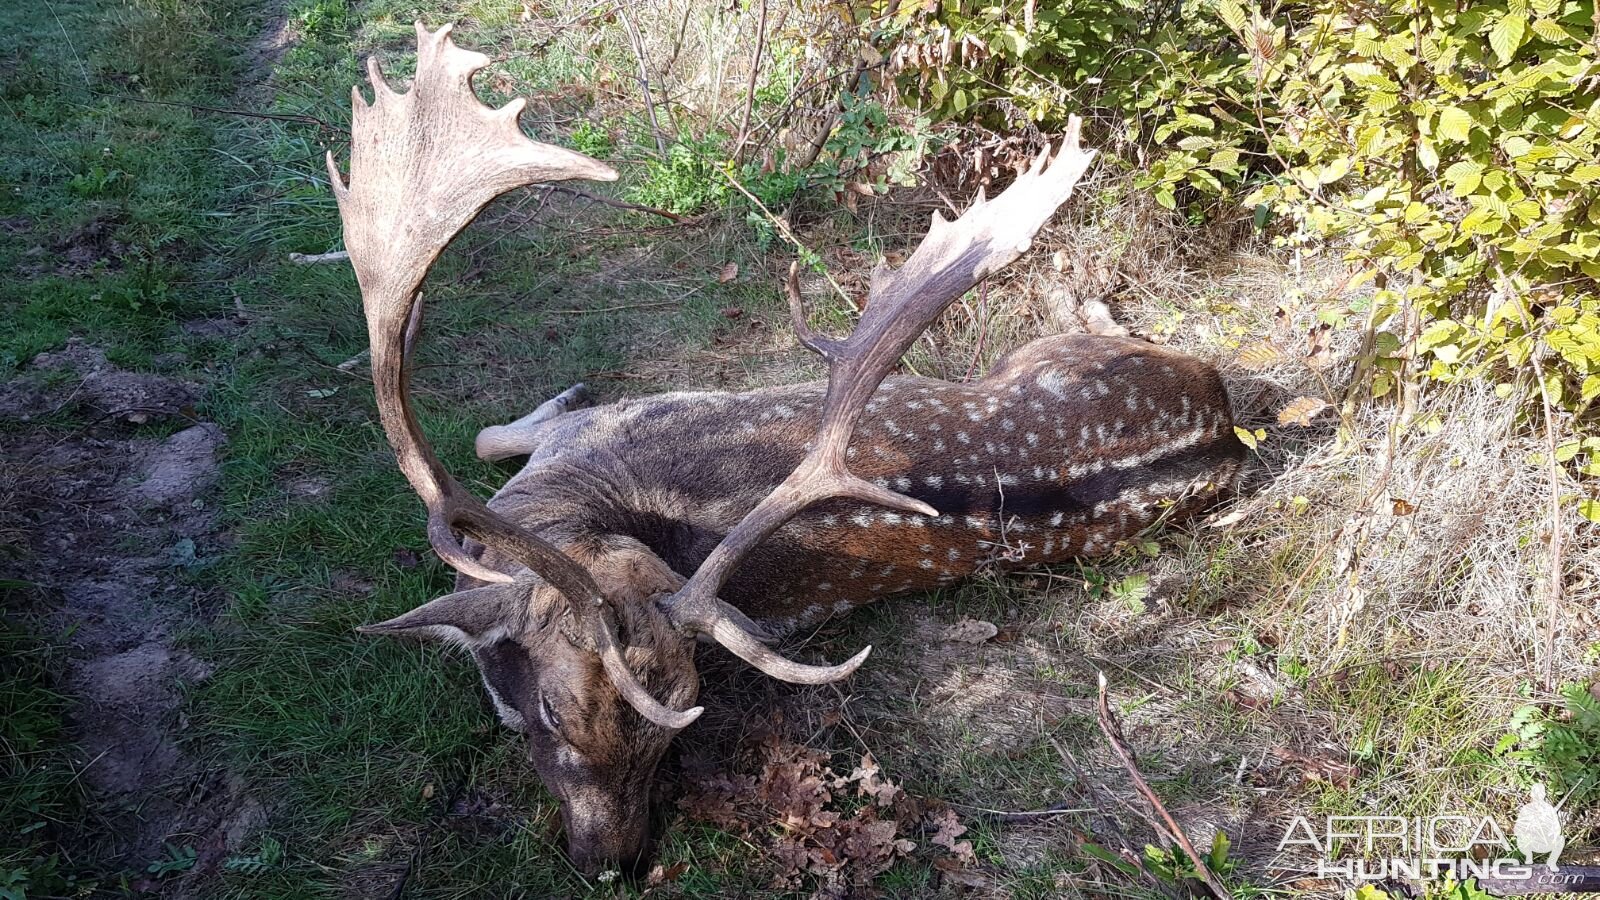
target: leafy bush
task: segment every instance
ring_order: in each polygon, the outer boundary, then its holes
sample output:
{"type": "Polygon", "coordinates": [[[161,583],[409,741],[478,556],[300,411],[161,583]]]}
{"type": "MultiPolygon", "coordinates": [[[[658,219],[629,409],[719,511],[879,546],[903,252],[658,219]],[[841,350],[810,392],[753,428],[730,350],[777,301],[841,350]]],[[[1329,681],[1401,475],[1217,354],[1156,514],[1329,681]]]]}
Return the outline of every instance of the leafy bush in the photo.
{"type": "MultiPolygon", "coordinates": [[[[1227,0],[1219,10],[1242,38],[1272,33],[1250,45],[1261,88],[1253,127],[1287,171],[1258,189],[1252,198],[1292,217],[1291,242],[1338,240],[1378,288],[1369,320],[1392,336],[1396,362],[1378,370],[1373,393],[1381,395],[1394,385],[1390,370],[1409,354],[1418,373],[1444,382],[1483,372],[1499,377],[1525,371],[1534,353],[1543,358],[1543,389],[1554,403],[1581,417],[1600,392],[1600,204],[1594,194],[1600,111],[1590,80],[1600,75],[1593,43],[1592,7],[1568,0],[1496,0],[1464,8],[1442,3],[1327,4],[1277,52],[1276,28],[1257,15],[1250,20],[1227,0]]],[[[1585,461],[1590,474],[1600,473],[1591,453],[1585,461]]]]}
{"type": "MultiPolygon", "coordinates": [[[[1362,369],[1375,398],[1422,379],[1494,378],[1508,396],[1519,381],[1552,406],[1570,435],[1558,455],[1576,475],[1600,475],[1600,444],[1586,443],[1600,391],[1600,169],[1600,78],[1593,4],[1572,0],[1495,0],[1465,5],[1429,0],[1327,0],[1263,11],[1241,0],[1216,0],[1149,8],[1121,0],[1093,0],[1087,10],[1030,3],[904,5],[884,32],[900,92],[945,117],[1015,125],[1022,119],[1052,128],[1072,110],[1099,117],[1130,156],[1146,159],[1139,181],[1166,207],[1201,216],[1243,201],[1261,228],[1278,215],[1280,241],[1311,253],[1337,246],[1359,271],[1351,286],[1375,282],[1374,296],[1323,314],[1333,323],[1373,330],[1362,369]]],[[[1579,499],[1583,515],[1600,522],[1600,502],[1579,499]]]]}

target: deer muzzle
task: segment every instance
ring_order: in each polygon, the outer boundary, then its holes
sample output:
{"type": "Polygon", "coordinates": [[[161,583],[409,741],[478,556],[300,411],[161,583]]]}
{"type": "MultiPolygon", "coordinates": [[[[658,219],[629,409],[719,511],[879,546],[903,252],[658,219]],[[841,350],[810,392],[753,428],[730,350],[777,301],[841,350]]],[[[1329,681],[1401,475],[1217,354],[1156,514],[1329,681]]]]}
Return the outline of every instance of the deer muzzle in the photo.
{"type": "Polygon", "coordinates": [[[628,878],[640,878],[648,868],[649,854],[650,821],[647,795],[636,798],[615,795],[605,789],[584,787],[570,792],[561,798],[562,817],[566,833],[568,854],[574,866],[589,875],[615,870],[628,878]]]}

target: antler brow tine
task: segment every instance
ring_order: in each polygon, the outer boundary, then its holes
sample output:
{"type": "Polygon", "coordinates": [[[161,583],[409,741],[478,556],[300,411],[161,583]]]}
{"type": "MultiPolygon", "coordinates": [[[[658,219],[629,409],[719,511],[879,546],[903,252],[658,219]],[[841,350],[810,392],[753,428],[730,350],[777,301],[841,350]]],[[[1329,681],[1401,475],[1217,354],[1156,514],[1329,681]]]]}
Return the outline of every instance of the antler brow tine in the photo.
{"type": "Polygon", "coordinates": [[[842,679],[862,663],[870,647],[835,668],[806,666],[787,660],[762,645],[737,623],[744,617],[717,597],[733,570],[750,551],[805,508],[825,498],[847,497],[925,516],[938,515],[928,504],[865,481],[848,471],[846,451],[853,431],[872,395],[909,346],[953,302],[982,279],[1008,266],[1029,248],[1039,229],[1070,196],[1096,154],[1080,146],[1081,119],[1073,115],[1053,162],[1048,145],[1009,189],[991,201],[981,193],[972,206],[953,224],[936,212],[924,239],[903,266],[894,272],[881,265],[873,274],[868,302],[854,331],[843,341],[817,336],[806,322],[796,267],[791,267],[786,286],[798,339],[829,362],[829,378],[820,425],[810,451],[784,481],[752,509],[721,541],[686,584],[663,604],[679,627],[709,634],[734,653],[774,677],[809,683],[842,679]]]}
{"type": "Polygon", "coordinates": [[[367,60],[374,97],[370,103],[354,88],[350,175],[343,179],[330,152],[327,163],[367,321],[377,408],[399,466],[427,508],[429,540],[442,559],[465,574],[486,581],[509,581],[512,577],[482,565],[463,548],[454,530],[500,550],[562,592],[579,627],[578,639],[599,654],[615,687],[642,716],[666,728],[684,728],[701,713],[700,707],[678,712],[662,705],[641,686],[625,664],[608,604],[588,571],[557,548],[494,512],[453,479],[435,456],[410,407],[408,349],[420,329],[421,300],[417,292],[435,260],[452,239],[497,195],[533,183],[579,178],[616,180],[611,167],[570,150],[529,140],[516,124],[521,100],[494,111],[473,95],[471,78],[490,58],[454,45],[448,24],[432,34],[417,22],[418,64],[410,91],[398,93],[388,85],[375,59],[367,60]]]}

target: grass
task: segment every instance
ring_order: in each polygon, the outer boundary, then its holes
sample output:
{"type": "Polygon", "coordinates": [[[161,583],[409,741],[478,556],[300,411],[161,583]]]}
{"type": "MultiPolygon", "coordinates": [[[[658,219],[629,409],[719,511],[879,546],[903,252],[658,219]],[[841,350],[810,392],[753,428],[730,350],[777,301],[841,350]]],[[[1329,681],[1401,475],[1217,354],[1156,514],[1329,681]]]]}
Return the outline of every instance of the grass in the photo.
{"type": "MultiPolygon", "coordinates": [[[[286,264],[286,254],[335,248],[340,230],[319,157],[339,145],[361,56],[376,52],[396,79],[408,73],[412,5],[295,0],[284,7],[289,48],[259,72],[249,51],[276,11],[253,5],[57,0],[48,15],[0,10],[4,97],[0,270],[9,274],[0,372],[79,336],[126,368],[193,376],[209,385],[200,413],[229,434],[220,498],[233,544],[203,578],[220,611],[181,639],[216,670],[187,697],[185,749],[206,766],[238,775],[266,808],[265,823],[217,873],[172,872],[164,882],[216,897],[389,896],[403,879],[407,897],[627,895],[639,888],[586,881],[563,862],[555,808],[485,704],[472,665],[438,648],[361,639],[352,627],[390,616],[448,588],[450,577],[427,553],[417,503],[392,464],[360,369],[341,369],[367,342],[349,269],[286,264]],[[229,108],[243,100],[289,120],[208,115],[187,104],[229,108]],[[234,317],[246,323],[237,337],[210,337],[183,324],[234,317]]],[[[1505,439],[1483,397],[1466,392],[1438,400],[1439,427],[1406,432],[1389,483],[1424,511],[1351,536],[1358,499],[1377,477],[1388,420],[1376,405],[1337,433],[1274,428],[1235,525],[1169,529],[1111,558],[1019,578],[993,578],[867,610],[818,634],[815,652],[836,660],[866,641],[880,649],[844,692],[774,686],[730,664],[707,663],[708,720],[682,746],[732,765],[753,717],[774,714],[843,761],[869,750],[908,792],[953,803],[996,890],[1029,897],[1149,891],[1082,850],[1085,841],[1137,850],[1151,837],[1094,724],[1095,674],[1105,670],[1147,776],[1197,840],[1220,828],[1234,839],[1241,887],[1261,889],[1286,815],[1453,810],[1507,816],[1531,780],[1573,778],[1600,742],[1584,708],[1569,717],[1531,674],[1527,580],[1536,572],[1537,514],[1471,484],[1530,484],[1524,446],[1505,439]],[[1000,624],[1009,640],[977,646],[942,644],[941,629],[968,616],[1000,624]],[[1022,824],[986,820],[984,810],[1034,810],[1065,799],[1087,811],[1022,824]],[[1463,532],[1475,509],[1493,538],[1463,532]]],[[[425,427],[451,470],[485,496],[508,475],[471,457],[471,435],[582,379],[610,398],[684,387],[741,387],[816,375],[816,363],[792,348],[777,288],[785,259],[737,208],[685,229],[529,191],[496,203],[434,273],[416,391],[425,427]],[[742,275],[718,282],[727,261],[742,275]]],[[[26,586],[8,586],[1,707],[6,761],[0,880],[21,871],[38,894],[135,884],[154,860],[98,857],[66,741],[70,704],[51,677],[67,636],[49,633],[26,586]]],[[[529,121],[547,137],[614,148],[629,195],[672,204],[703,188],[690,164],[655,179],[652,141],[629,83],[590,90],[630,63],[614,40],[592,48],[575,27],[553,42],[521,23],[519,2],[432,2],[428,21],[460,20],[462,40],[508,58],[488,73],[489,94],[534,96],[529,121]]],[[[1270,426],[1277,404],[1339,373],[1241,371],[1234,352],[1272,330],[1281,304],[1298,325],[1315,316],[1312,277],[1243,272],[1260,251],[1210,283],[1149,280],[1121,314],[1224,364],[1250,427],[1270,426]]],[[[1042,255],[984,302],[960,303],[910,360],[921,371],[958,379],[1040,329],[1037,296],[1063,281],[1042,255]]],[[[760,845],[676,814],[668,777],[660,859],[682,896],[775,895],[760,845]]],[[[813,208],[802,233],[846,284],[923,222],[887,204],[859,218],[813,208]]],[[[1091,196],[1050,241],[1157,255],[1174,246],[1114,184],[1091,196]]],[[[925,848],[876,879],[889,897],[951,893],[925,848]]],[[[1593,597],[1574,594],[1554,666],[1565,682],[1593,677],[1577,611],[1593,597]]],[[[848,323],[845,305],[818,289],[817,324],[848,323]]],[[[1126,260],[1153,273],[1196,272],[1182,259],[1126,260]]],[[[21,560],[14,522],[0,519],[8,553],[21,560]]]]}

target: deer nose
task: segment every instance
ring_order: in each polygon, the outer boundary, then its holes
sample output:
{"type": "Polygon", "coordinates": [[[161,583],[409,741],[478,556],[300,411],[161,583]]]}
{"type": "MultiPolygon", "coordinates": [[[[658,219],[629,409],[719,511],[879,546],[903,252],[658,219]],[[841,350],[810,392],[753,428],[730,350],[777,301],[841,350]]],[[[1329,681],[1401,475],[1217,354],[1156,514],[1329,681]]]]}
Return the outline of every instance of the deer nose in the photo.
{"type": "Polygon", "coordinates": [[[648,874],[651,855],[643,845],[639,849],[627,854],[616,856],[575,852],[573,848],[569,848],[569,855],[574,866],[581,872],[588,876],[593,876],[610,871],[618,872],[625,879],[632,881],[642,880],[648,874]]]}
{"type": "Polygon", "coordinates": [[[619,872],[625,879],[636,880],[645,876],[649,870],[650,856],[646,834],[641,831],[637,840],[621,843],[605,840],[592,842],[577,835],[569,833],[568,852],[573,865],[585,874],[591,876],[610,871],[619,872]]]}
{"type": "Polygon", "coordinates": [[[616,805],[596,805],[569,801],[562,803],[564,823],[566,827],[568,854],[575,867],[586,874],[598,874],[607,871],[617,871],[627,878],[636,878],[647,872],[650,860],[649,845],[649,817],[647,808],[625,810],[616,805]]]}

